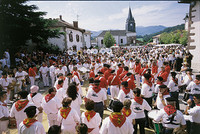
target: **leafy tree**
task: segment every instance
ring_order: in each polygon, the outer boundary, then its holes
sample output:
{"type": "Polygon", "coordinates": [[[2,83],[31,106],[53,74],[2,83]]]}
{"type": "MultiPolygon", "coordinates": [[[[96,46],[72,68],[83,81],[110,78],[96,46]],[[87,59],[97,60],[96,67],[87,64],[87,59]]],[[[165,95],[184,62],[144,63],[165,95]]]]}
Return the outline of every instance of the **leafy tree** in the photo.
{"type": "Polygon", "coordinates": [[[10,48],[11,57],[15,52],[20,50],[21,47],[26,45],[27,40],[33,40],[31,41],[38,44],[45,43],[46,43],[48,38],[55,37],[59,37],[59,30],[57,29],[49,29],[49,25],[50,27],[54,22],[55,24],[55,20],[51,20],[45,19],[42,17],[47,13],[36,11],[38,7],[34,5],[28,5],[25,3],[29,0],[1,0],[0,3],[0,45],[2,48],[1,47],[0,51],[4,51],[6,48],[10,48]]]}
{"type": "Polygon", "coordinates": [[[103,42],[107,48],[109,48],[115,44],[116,42],[114,38],[110,32],[106,32],[104,36],[104,38],[103,42]]]}
{"type": "Polygon", "coordinates": [[[182,34],[180,36],[179,40],[180,44],[184,45],[185,47],[187,44],[188,40],[188,36],[186,35],[188,35],[187,31],[183,30],[182,34]]]}

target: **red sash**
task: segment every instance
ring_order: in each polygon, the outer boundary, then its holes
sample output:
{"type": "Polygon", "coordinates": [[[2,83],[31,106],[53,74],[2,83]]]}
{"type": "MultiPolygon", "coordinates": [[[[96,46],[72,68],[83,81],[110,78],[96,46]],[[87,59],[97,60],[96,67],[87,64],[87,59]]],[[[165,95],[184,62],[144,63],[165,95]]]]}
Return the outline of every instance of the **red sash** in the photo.
{"type": "Polygon", "coordinates": [[[97,93],[102,89],[98,86],[94,85],[92,89],[97,93]]]}
{"type": "Polygon", "coordinates": [[[124,115],[120,113],[115,112],[111,113],[111,115],[109,117],[114,126],[117,127],[121,128],[121,126],[125,123],[126,119],[125,115],[124,115]]]}
{"type": "Polygon", "coordinates": [[[144,85],[145,83],[151,87],[152,87],[152,82],[145,80],[144,81],[144,85]]]}
{"type": "Polygon", "coordinates": [[[174,79],[173,77],[172,79],[177,86],[178,84],[178,79],[176,78],[174,79]]]}
{"type": "Polygon", "coordinates": [[[130,110],[132,109],[128,109],[128,110],[124,108],[122,110],[123,115],[127,116],[126,117],[130,116],[132,111],[130,110]]]}
{"type": "Polygon", "coordinates": [[[60,114],[65,120],[67,118],[71,110],[71,108],[70,107],[66,108],[62,107],[60,110],[60,114]]]}
{"type": "Polygon", "coordinates": [[[0,105],[7,107],[7,104],[5,103],[1,104],[0,105]]]}
{"type": "Polygon", "coordinates": [[[45,101],[48,102],[56,95],[51,94],[47,94],[45,97],[45,101]]]}
{"type": "Polygon", "coordinates": [[[163,95],[169,95],[169,92],[167,88],[162,94],[163,95]]]}
{"type": "Polygon", "coordinates": [[[28,128],[37,121],[36,119],[28,118],[27,118],[23,120],[23,124],[28,128]]]}
{"type": "Polygon", "coordinates": [[[176,112],[176,111],[175,107],[171,105],[168,105],[164,107],[164,111],[169,115],[170,115],[176,112]]]}
{"type": "Polygon", "coordinates": [[[56,89],[57,87],[57,91],[58,90],[64,86],[57,84],[56,89]]]}
{"type": "Polygon", "coordinates": [[[88,133],[89,133],[95,128],[88,128],[88,133]]]}
{"type": "Polygon", "coordinates": [[[161,81],[157,82],[159,81],[155,82],[160,85],[163,85],[163,82],[159,82],[161,81]]]}
{"type": "Polygon", "coordinates": [[[18,112],[22,110],[29,102],[28,100],[19,100],[15,103],[15,107],[18,112]]]}
{"type": "Polygon", "coordinates": [[[130,89],[129,88],[125,88],[123,87],[122,89],[126,95],[130,92],[130,89]]]}
{"type": "Polygon", "coordinates": [[[96,114],[96,112],[92,110],[93,111],[86,111],[85,114],[85,118],[86,116],[88,123],[96,114]]]}
{"type": "Polygon", "coordinates": [[[143,98],[139,97],[136,96],[134,99],[138,104],[142,105],[143,101],[143,98]]]}

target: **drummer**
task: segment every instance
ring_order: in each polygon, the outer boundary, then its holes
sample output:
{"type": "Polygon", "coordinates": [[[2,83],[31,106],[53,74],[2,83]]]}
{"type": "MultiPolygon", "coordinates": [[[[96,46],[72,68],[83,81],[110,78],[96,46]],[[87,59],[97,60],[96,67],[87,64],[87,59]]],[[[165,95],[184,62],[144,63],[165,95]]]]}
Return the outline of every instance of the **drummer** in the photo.
{"type": "Polygon", "coordinates": [[[200,94],[194,94],[193,97],[193,99],[196,105],[195,107],[191,108],[188,106],[185,112],[187,114],[191,115],[192,117],[192,122],[193,120],[191,127],[190,133],[192,134],[196,134],[200,132],[200,94]]]}
{"type": "Polygon", "coordinates": [[[175,108],[176,104],[176,99],[172,98],[173,97],[168,97],[167,99],[166,97],[167,103],[167,105],[156,114],[155,119],[154,117],[155,122],[160,122],[162,119],[163,130],[163,134],[172,134],[175,128],[179,128],[184,130],[186,127],[186,122],[183,115],[181,111],[180,111],[175,108]]]}
{"type": "Polygon", "coordinates": [[[169,90],[166,85],[160,85],[159,87],[159,91],[156,101],[156,103],[155,103],[158,109],[163,109],[166,105],[166,98],[169,97],[170,97],[169,92],[169,90]]]}

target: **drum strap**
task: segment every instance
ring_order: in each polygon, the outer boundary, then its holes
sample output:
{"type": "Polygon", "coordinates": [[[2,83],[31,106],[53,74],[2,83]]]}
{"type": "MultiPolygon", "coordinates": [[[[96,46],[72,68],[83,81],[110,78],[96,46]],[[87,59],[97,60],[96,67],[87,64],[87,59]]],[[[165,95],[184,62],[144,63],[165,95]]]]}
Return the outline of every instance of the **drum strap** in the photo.
{"type": "Polygon", "coordinates": [[[111,85],[115,79],[116,77],[116,75],[115,75],[112,80],[110,84],[111,85]]]}

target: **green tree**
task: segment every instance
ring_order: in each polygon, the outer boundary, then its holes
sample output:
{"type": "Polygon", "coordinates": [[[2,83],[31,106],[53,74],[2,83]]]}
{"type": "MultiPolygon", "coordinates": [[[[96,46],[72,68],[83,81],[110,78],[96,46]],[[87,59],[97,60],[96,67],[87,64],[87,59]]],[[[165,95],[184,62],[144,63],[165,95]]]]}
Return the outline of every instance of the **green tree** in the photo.
{"type": "Polygon", "coordinates": [[[165,33],[167,32],[163,33],[160,35],[160,40],[161,44],[170,44],[172,39],[172,34],[170,33],[165,33]]]}
{"type": "Polygon", "coordinates": [[[104,38],[103,42],[107,48],[109,48],[115,44],[116,42],[114,38],[110,32],[106,32],[104,36],[104,38]]]}
{"type": "Polygon", "coordinates": [[[42,18],[47,13],[36,11],[38,7],[34,5],[28,5],[25,3],[29,0],[1,0],[0,3],[0,44],[1,48],[0,51],[4,51],[7,48],[11,49],[10,50],[11,56],[17,51],[19,51],[21,47],[25,45],[28,40],[33,40],[31,41],[38,44],[45,43],[46,43],[48,38],[55,37],[59,37],[59,30],[57,29],[49,29],[49,26],[56,22],[54,21],[42,18]]]}
{"type": "Polygon", "coordinates": [[[183,30],[181,35],[180,36],[179,40],[180,44],[184,45],[185,47],[187,45],[188,39],[188,35],[187,31],[183,30]]]}

